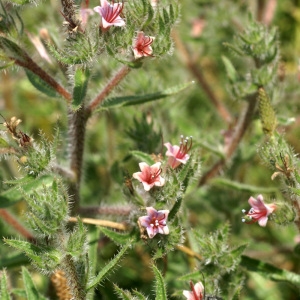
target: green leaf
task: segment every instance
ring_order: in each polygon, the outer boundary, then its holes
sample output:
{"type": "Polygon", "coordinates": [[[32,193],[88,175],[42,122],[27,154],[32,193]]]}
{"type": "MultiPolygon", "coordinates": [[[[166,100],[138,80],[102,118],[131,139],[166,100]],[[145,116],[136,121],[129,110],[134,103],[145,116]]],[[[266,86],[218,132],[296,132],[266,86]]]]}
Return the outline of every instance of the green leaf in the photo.
{"type": "Polygon", "coordinates": [[[259,260],[251,258],[247,256],[242,256],[242,261],[241,259],[240,265],[244,267],[249,271],[257,272],[258,273],[264,277],[274,281],[279,281],[288,282],[298,287],[300,286],[300,275],[297,274],[286,270],[280,269],[268,263],[263,262],[259,260]]]}
{"type": "Polygon", "coordinates": [[[149,165],[153,165],[155,163],[151,156],[150,155],[140,151],[130,151],[131,154],[141,162],[145,162],[149,165]]]}
{"type": "Polygon", "coordinates": [[[212,179],[211,182],[213,185],[231,189],[233,190],[250,192],[251,193],[273,193],[278,191],[278,188],[274,187],[261,187],[244,184],[234,181],[229,180],[224,178],[214,178],[216,179],[212,179]]]}
{"type": "Polygon", "coordinates": [[[182,91],[192,85],[194,81],[178,85],[167,89],[163,91],[151,94],[141,95],[137,95],[118,97],[110,98],[103,102],[102,106],[99,108],[101,109],[116,108],[126,106],[142,104],[148,102],[161,99],[169,96],[174,95],[182,91]]]}
{"type": "Polygon", "coordinates": [[[15,43],[8,39],[2,36],[0,36],[0,48],[3,50],[7,57],[12,58],[10,59],[15,59],[21,62],[26,63],[27,53],[23,50],[15,43]]]}
{"type": "Polygon", "coordinates": [[[147,18],[145,22],[142,26],[142,28],[144,28],[150,24],[154,16],[154,11],[152,6],[150,2],[151,1],[147,1],[147,18]]]}
{"type": "Polygon", "coordinates": [[[119,298],[125,300],[132,300],[132,296],[130,292],[128,291],[126,291],[120,288],[115,284],[114,283],[114,288],[119,298]]]}
{"type": "Polygon", "coordinates": [[[3,300],[9,300],[11,299],[10,294],[8,289],[7,280],[6,272],[5,270],[1,272],[2,276],[1,275],[0,295],[0,299],[3,300]]]}
{"type": "Polygon", "coordinates": [[[119,252],[110,262],[103,267],[103,268],[97,275],[87,286],[87,291],[88,291],[92,288],[96,287],[101,281],[105,279],[105,278],[111,270],[115,269],[123,256],[131,245],[133,241],[129,241],[119,252]]]}
{"type": "MultiPolygon", "coordinates": [[[[38,190],[44,186],[50,186],[52,183],[53,179],[50,175],[45,175],[38,178],[26,177],[22,186],[22,190],[26,193],[31,194],[36,190],[38,190]]],[[[20,201],[23,199],[23,196],[19,189],[19,186],[17,186],[5,191],[0,194],[0,208],[5,208],[11,206],[20,201]]]]}
{"type": "Polygon", "coordinates": [[[189,280],[195,281],[199,281],[199,277],[200,278],[204,275],[200,272],[202,271],[197,270],[197,271],[192,272],[184,275],[180,277],[179,276],[179,280],[186,281],[191,281],[189,280]]]}
{"type": "Polygon", "coordinates": [[[130,239],[130,235],[129,233],[125,234],[120,233],[115,231],[113,231],[109,229],[104,227],[100,227],[100,231],[103,233],[113,241],[117,244],[122,245],[126,245],[126,242],[127,244],[129,237],[130,239]]]}
{"type": "Polygon", "coordinates": [[[236,82],[237,78],[238,78],[236,69],[234,67],[230,60],[225,56],[223,56],[221,57],[225,67],[226,71],[227,74],[229,79],[232,83],[236,82]]]}
{"type": "MultiPolygon", "coordinates": [[[[94,270],[96,270],[97,263],[98,257],[98,242],[100,231],[99,226],[94,226],[94,225],[89,227],[88,233],[89,243],[89,247],[88,249],[89,253],[88,258],[89,256],[88,265],[88,269],[89,271],[88,278],[92,278],[93,275],[94,277],[94,270]]],[[[86,295],[87,300],[92,300],[94,299],[94,295],[93,291],[91,291],[86,295]]]]}
{"type": "Polygon", "coordinates": [[[40,299],[39,294],[32,280],[32,278],[28,271],[25,267],[22,267],[22,276],[26,293],[27,299],[34,300],[38,300],[40,299]]]}
{"type": "Polygon", "coordinates": [[[147,298],[141,293],[137,291],[133,291],[133,293],[137,298],[139,300],[146,300],[147,298]]]}
{"type": "Polygon", "coordinates": [[[72,103],[73,109],[76,110],[80,107],[83,102],[86,95],[88,83],[89,78],[90,74],[88,69],[84,69],[78,68],[75,73],[74,78],[73,100],[72,103]]]}
{"type": "Polygon", "coordinates": [[[43,269],[55,266],[56,264],[57,266],[60,261],[60,253],[56,250],[50,247],[40,246],[38,246],[26,241],[7,239],[4,238],[4,242],[10,246],[22,251],[36,264],[39,268],[43,269]]]}
{"type": "Polygon", "coordinates": [[[27,256],[26,257],[24,253],[17,253],[19,254],[14,254],[10,256],[2,256],[2,258],[0,262],[0,269],[7,268],[11,268],[18,267],[21,265],[26,265],[30,263],[30,261],[27,256]]]}
{"type": "Polygon", "coordinates": [[[152,267],[155,275],[156,283],[156,296],[155,300],[167,300],[167,295],[165,283],[162,275],[158,268],[153,264],[152,267]]]}
{"type": "Polygon", "coordinates": [[[182,197],[181,197],[177,199],[176,200],[176,201],[171,210],[170,211],[169,215],[168,216],[168,221],[172,221],[178,212],[181,206],[182,202],[182,197]]]}
{"type": "Polygon", "coordinates": [[[1,148],[5,148],[9,147],[9,143],[4,139],[0,137],[0,146],[1,148]]]}
{"type": "Polygon", "coordinates": [[[239,259],[242,254],[246,248],[247,248],[248,244],[243,244],[241,245],[236,247],[230,251],[231,256],[235,259],[239,259]]]}
{"type": "Polygon", "coordinates": [[[58,97],[58,95],[55,89],[51,87],[51,86],[38,76],[34,74],[34,73],[27,69],[24,69],[27,76],[30,82],[37,90],[50,97],[58,97]]]}

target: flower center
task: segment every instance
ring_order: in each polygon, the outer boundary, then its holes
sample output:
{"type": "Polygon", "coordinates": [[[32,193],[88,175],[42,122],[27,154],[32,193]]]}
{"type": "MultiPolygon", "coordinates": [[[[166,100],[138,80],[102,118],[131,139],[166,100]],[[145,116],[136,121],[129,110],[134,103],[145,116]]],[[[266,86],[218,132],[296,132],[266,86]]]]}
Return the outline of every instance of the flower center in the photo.
{"type": "Polygon", "coordinates": [[[150,175],[148,179],[148,183],[150,183],[150,184],[156,181],[160,174],[161,174],[162,170],[163,169],[160,169],[155,172],[151,171],[150,170],[150,175]]]}
{"type": "Polygon", "coordinates": [[[185,140],[182,134],[181,137],[181,138],[179,150],[177,154],[176,153],[176,158],[183,159],[185,156],[190,150],[192,146],[192,136],[188,137],[185,138],[185,140]]]}
{"type": "Polygon", "coordinates": [[[157,217],[152,218],[150,225],[152,227],[156,228],[160,226],[166,226],[166,222],[164,221],[165,217],[165,214],[164,214],[159,218],[155,218],[157,217]]]}

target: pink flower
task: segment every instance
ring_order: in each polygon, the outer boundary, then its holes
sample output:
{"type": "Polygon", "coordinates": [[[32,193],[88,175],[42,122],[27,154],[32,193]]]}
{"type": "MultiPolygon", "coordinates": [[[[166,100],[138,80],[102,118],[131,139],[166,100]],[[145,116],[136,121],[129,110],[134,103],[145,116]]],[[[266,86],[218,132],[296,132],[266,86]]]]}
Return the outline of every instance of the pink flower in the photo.
{"type": "Polygon", "coordinates": [[[138,180],[143,184],[145,191],[149,191],[153,186],[163,186],[165,182],[165,179],[160,176],[161,172],[161,163],[159,162],[156,163],[151,166],[150,166],[144,162],[140,162],[139,165],[141,172],[137,172],[133,174],[133,178],[137,179],[138,180]]]}
{"type": "Polygon", "coordinates": [[[192,281],[190,282],[191,290],[191,291],[184,290],[183,293],[187,300],[200,300],[204,299],[204,287],[202,283],[200,282],[199,282],[194,285],[192,281]]]}
{"type": "Polygon", "coordinates": [[[94,7],[94,11],[100,14],[102,18],[101,28],[105,29],[111,26],[125,26],[125,22],[124,21],[120,16],[124,6],[123,2],[114,3],[114,0],[112,1],[112,5],[107,2],[109,1],[105,0],[100,0],[101,6],[94,7]]]}
{"type": "Polygon", "coordinates": [[[242,211],[244,212],[246,216],[242,220],[243,222],[248,223],[253,223],[257,221],[260,226],[265,227],[267,223],[269,215],[274,212],[276,208],[276,204],[272,203],[273,204],[265,204],[262,195],[258,195],[256,199],[252,197],[249,198],[248,203],[252,206],[248,213],[247,214],[245,210],[242,211]]]}
{"type": "Polygon", "coordinates": [[[169,229],[167,225],[166,224],[169,212],[169,210],[161,210],[157,211],[152,207],[146,207],[147,213],[149,215],[145,216],[139,217],[139,221],[140,225],[146,228],[149,238],[153,238],[157,233],[168,235],[169,233],[169,229]]]}
{"type": "Polygon", "coordinates": [[[145,37],[144,32],[140,31],[138,33],[137,31],[137,36],[134,40],[133,50],[135,59],[142,58],[140,57],[147,56],[152,56],[152,52],[153,52],[151,45],[154,39],[154,37],[146,36],[145,37]]]}
{"type": "Polygon", "coordinates": [[[163,145],[165,145],[167,149],[166,156],[169,156],[168,163],[173,169],[177,168],[181,163],[186,165],[186,163],[190,157],[188,154],[192,146],[192,137],[183,139],[182,135],[181,138],[180,146],[175,145],[173,146],[168,142],[163,145]]]}

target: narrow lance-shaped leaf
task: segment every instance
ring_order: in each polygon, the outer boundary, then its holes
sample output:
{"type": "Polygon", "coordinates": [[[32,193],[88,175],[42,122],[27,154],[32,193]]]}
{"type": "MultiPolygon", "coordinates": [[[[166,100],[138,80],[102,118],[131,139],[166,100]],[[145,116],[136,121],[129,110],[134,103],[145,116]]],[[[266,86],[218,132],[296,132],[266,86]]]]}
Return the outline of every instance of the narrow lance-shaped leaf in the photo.
{"type": "Polygon", "coordinates": [[[24,63],[26,63],[27,59],[26,61],[27,56],[26,52],[20,48],[17,44],[6,38],[2,36],[0,36],[0,48],[3,50],[7,57],[18,60],[24,63]]]}
{"type": "Polygon", "coordinates": [[[38,246],[26,241],[8,239],[4,239],[4,242],[10,246],[22,251],[31,259],[32,259],[35,264],[41,268],[45,268],[45,260],[46,256],[49,264],[50,263],[53,265],[58,264],[60,260],[60,255],[58,251],[52,248],[48,247],[42,247],[38,246]]]}
{"type": "Polygon", "coordinates": [[[116,285],[114,283],[114,288],[118,297],[119,298],[123,300],[132,300],[133,298],[130,292],[128,291],[126,291],[120,288],[116,285]]]}
{"type": "Polygon", "coordinates": [[[167,89],[163,91],[151,94],[127,96],[110,98],[105,101],[104,102],[100,108],[101,109],[115,108],[120,107],[134,105],[142,104],[148,102],[161,99],[169,96],[174,95],[182,91],[192,85],[194,81],[178,85],[167,89]]]}
{"type": "MultiPolygon", "coordinates": [[[[45,175],[38,178],[35,178],[27,177],[28,181],[22,185],[22,190],[26,193],[30,194],[44,186],[48,186],[52,184],[53,178],[49,176],[45,175]]],[[[14,187],[8,190],[7,190],[0,194],[0,208],[5,208],[11,206],[20,201],[24,198],[18,187],[14,187]]]]}
{"type": "Polygon", "coordinates": [[[251,258],[247,256],[242,256],[242,259],[240,265],[244,267],[249,271],[257,272],[258,273],[265,277],[269,278],[271,280],[276,281],[280,281],[289,282],[293,284],[297,287],[299,287],[300,285],[300,275],[286,270],[280,269],[268,263],[263,262],[259,260],[251,258]]]}
{"type": "MultiPolygon", "coordinates": [[[[88,259],[89,257],[88,264],[88,278],[90,278],[93,276],[96,269],[97,264],[98,252],[98,240],[100,232],[99,227],[97,226],[91,226],[88,231],[89,248],[89,252],[88,259]]],[[[86,295],[87,300],[92,300],[94,299],[94,295],[93,291],[91,291],[86,295]]]]}
{"type": "Polygon", "coordinates": [[[153,165],[155,163],[151,156],[148,154],[141,151],[130,151],[131,154],[141,162],[145,162],[149,165],[153,165]]]}
{"type": "Polygon", "coordinates": [[[15,254],[8,256],[2,256],[1,258],[0,265],[0,269],[7,268],[11,268],[18,267],[21,265],[26,265],[30,263],[30,261],[28,257],[23,253],[19,253],[15,254]]]}
{"type": "Polygon", "coordinates": [[[108,274],[112,269],[116,268],[117,265],[120,261],[123,256],[131,245],[133,241],[129,241],[111,261],[103,267],[103,268],[92,281],[88,284],[87,288],[87,292],[88,291],[92,288],[96,287],[108,274]]]}
{"type": "Polygon", "coordinates": [[[237,78],[237,72],[230,60],[225,56],[222,56],[222,60],[224,64],[226,71],[227,74],[229,79],[232,83],[236,82],[237,78]]]}
{"type": "Polygon", "coordinates": [[[146,296],[145,296],[141,293],[137,291],[133,291],[133,293],[136,297],[137,300],[146,300],[147,299],[146,296]]]}
{"type": "Polygon", "coordinates": [[[79,108],[83,102],[86,95],[89,77],[89,73],[88,69],[84,69],[78,68],[75,73],[74,78],[74,79],[73,100],[72,105],[75,110],[79,108]]]}
{"type": "Polygon", "coordinates": [[[3,270],[0,274],[1,278],[0,289],[0,296],[1,300],[11,300],[10,294],[8,288],[7,282],[7,278],[5,270],[3,270]]]}
{"type": "Polygon", "coordinates": [[[223,188],[226,188],[239,191],[245,191],[251,193],[274,193],[278,191],[278,188],[274,187],[264,187],[256,186],[245,184],[239,182],[233,181],[223,178],[214,178],[216,179],[212,179],[211,184],[215,186],[219,186],[223,188]]]}
{"type": "Polygon", "coordinates": [[[180,197],[176,199],[176,201],[173,206],[168,216],[168,220],[171,221],[173,220],[177,213],[178,213],[182,203],[182,197],[180,197]]]}
{"type": "Polygon", "coordinates": [[[28,271],[25,267],[22,267],[22,275],[25,289],[26,293],[27,299],[34,300],[38,300],[40,299],[39,294],[32,280],[32,278],[28,271]]]}
{"type": "Polygon", "coordinates": [[[104,233],[106,236],[117,244],[121,245],[125,245],[128,241],[129,237],[130,239],[130,234],[124,234],[114,231],[113,231],[109,229],[104,227],[100,227],[100,231],[104,233]]]}
{"type": "Polygon", "coordinates": [[[50,97],[58,97],[58,95],[55,89],[49,85],[40,77],[34,74],[34,73],[27,69],[24,69],[28,78],[30,82],[37,90],[50,97]]]}
{"type": "Polygon", "coordinates": [[[167,300],[167,295],[165,283],[162,275],[158,268],[153,264],[152,267],[155,275],[156,285],[156,296],[155,300],[167,300]]]}

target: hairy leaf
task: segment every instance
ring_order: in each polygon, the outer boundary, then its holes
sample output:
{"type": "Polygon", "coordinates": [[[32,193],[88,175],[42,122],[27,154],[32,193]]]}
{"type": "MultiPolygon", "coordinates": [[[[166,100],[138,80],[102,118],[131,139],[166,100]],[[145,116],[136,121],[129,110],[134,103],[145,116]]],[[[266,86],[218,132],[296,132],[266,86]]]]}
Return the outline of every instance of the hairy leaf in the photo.
{"type": "Polygon", "coordinates": [[[269,278],[270,280],[288,282],[298,287],[300,286],[300,275],[286,270],[280,269],[268,263],[246,256],[242,256],[242,261],[241,259],[240,265],[244,267],[249,271],[251,271],[256,272],[265,277],[269,278]]]}
{"type": "Polygon", "coordinates": [[[149,165],[153,165],[155,163],[151,156],[150,155],[140,151],[130,151],[131,154],[141,162],[145,162],[149,165]]]}
{"type": "Polygon", "coordinates": [[[73,98],[72,105],[75,110],[79,108],[83,102],[86,95],[88,83],[89,76],[89,72],[88,69],[84,69],[78,68],[75,73],[74,77],[74,81],[73,98]]]}
{"type": "Polygon", "coordinates": [[[101,281],[105,279],[109,272],[115,268],[122,258],[132,243],[132,241],[129,241],[110,262],[103,267],[103,268],[97,275],[87,286],[87,291],[88,291],[92,288],[96,287],[101,281]]]}
{"type": "Polygon", "coordinates": [[[156,289],[156,296],[155,300],[167,300],[167,295],[165,283],[162,275],[158,268],[153,264],[152,267],[155,275],[156,283],[155,281],[156,289]]]}
{"type": "MultiPolygon", "coordinates": [[[[52,184],[53,179],[51,176],[45,175],[38,178],[26,177],[22,184],[22,190],[30,195],[32,193],[36,190],[38,190],[44,186],[48,186],[52,184]]],[[[0,194],[0,208],[5,208],[11,206],[20,201],[24,198],[18,187],[14,187],[10,189],[5,191],[0,194]]]]}
{"type": "Polygon", "coordinates": [[[50,97],[58,97],[58,95],[55,89],[38,76],[34,74],[34,73],[27,69],[24,69],[28,78],[30,82],[37,90],[50,97]]]}
{"type": "Polygon", "coordinates": [[[5,270],[3,270],[0,274],[1,278],[0,287],[0,296],[1,300],[9,300],[11,299],[10,294],[8,288],[7,282],[7,278],[5,270]]]}
{"type": "Polygon", "coordinates": [[[187,82],[189,83],[180,84],[176,86],[167,89],[161,92],[159,92],[151,94],[141,95],[137,95],[118,97],[110,98],[103,102],[102,107],[101,105],[100,109],[116,108],[124,106],[136,105],[141,104],[152,101],[158,100],[169,96],[174,95],[182,91],[192,85],[195,82],[187,82]]]}
{"type": "Polygon", "coordinates": [[[129,237],[130,239],[130,234],[124,234],[114,231],[113,231],[109,229],[104,227],[100,227],[100,231],[102,232],[113,241],[117,244],[122,245],[126,245],[126,242],[127,244],[129,237]]]}
{"type": "Polygon", "coordinates": [[[25,289],[26,293],[27,299],[35,300],[39,300],[40,299],[39,294],[32,280],[32,278],[28,271],[25,267],[22,267],[22,275],[25,289]]]}

